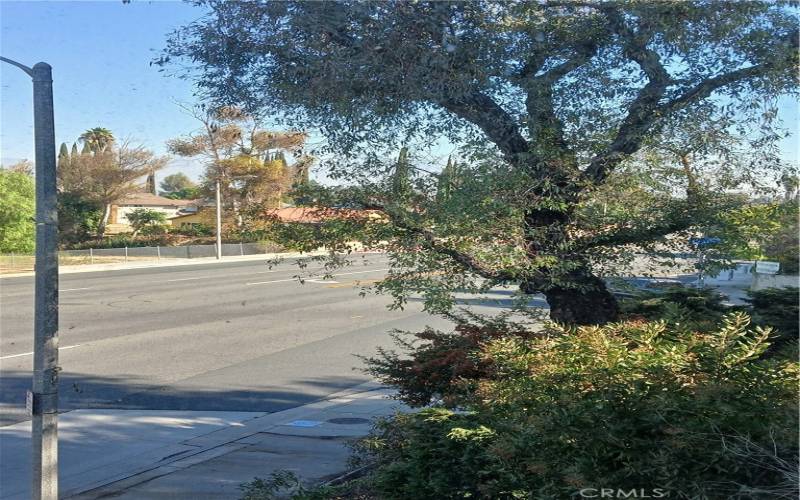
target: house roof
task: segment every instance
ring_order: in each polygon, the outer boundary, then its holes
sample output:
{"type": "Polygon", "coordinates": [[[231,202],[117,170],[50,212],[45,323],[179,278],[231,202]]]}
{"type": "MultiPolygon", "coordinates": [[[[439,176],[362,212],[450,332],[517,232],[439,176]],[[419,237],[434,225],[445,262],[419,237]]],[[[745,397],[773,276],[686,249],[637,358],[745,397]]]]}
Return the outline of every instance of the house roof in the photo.
{"type": "Polygon", "coordinates": [[[168,217],[169,220],[173,220],[190,217],[196,217],[200,215],[204,215],[206,211],[197,210],[199,211],[188,213],[180,213],[172,217],[168,217]]]}
{"type": "Polygon", "coordinates": [[[195,200],[189,200],[171,199],[155,195],[145,192],[131,193],[120,200],[115,204],[119,206],[125,205],[158,206],[170,206],[181,207],[195,204],[195,200]]]}
{"type": "Polygon", "coordinates": [[[285,207],[287,208],[271,209],[265,211],[266,216],[277,219],[282,222],[315,223],[321,222],[325,220],[338,219],[381,218],[381,216],[377,211],[371,210],[340,209],[336,208],[300,207],[285,207]]]}

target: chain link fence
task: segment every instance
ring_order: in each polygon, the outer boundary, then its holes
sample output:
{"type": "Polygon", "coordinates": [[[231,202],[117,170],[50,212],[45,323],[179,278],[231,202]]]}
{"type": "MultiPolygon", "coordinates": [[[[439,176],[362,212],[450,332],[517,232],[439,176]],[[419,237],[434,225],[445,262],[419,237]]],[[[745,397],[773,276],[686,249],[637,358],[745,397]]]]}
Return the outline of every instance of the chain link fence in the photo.
{"type": "MultiPolygon", "coordinates": [[[[215,245],[186,245],[184,246],[155,246],[70,250],[59,251],[59,266],[72,265],[103,264],[135,262],[157,262],[165,260],[173,260],[216,257],[215,245]]],[[[221,249],[223,257],[228,256],[241,256],[265,254],[281,250],[275,244],[268,242],[254,242],[250,243],[223,243],[221,249]]],[[[33,270],[35,259],[33,254],[15,254],[0,254],[0,272],[4,273],[23,272],[33,270]]]]}

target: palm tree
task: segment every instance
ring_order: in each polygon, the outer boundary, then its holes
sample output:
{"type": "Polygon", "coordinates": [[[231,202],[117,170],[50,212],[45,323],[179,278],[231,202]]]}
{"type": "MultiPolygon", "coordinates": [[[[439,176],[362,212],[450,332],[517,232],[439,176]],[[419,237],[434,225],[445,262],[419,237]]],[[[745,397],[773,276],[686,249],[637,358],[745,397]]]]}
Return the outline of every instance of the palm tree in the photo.
{"type": "Polygon", "coordinates": [[[111,131],[102,127],[95,127],[84,132],[79,138],[90,151],[95,152],[102,151],[114,141],[114,137],[111,131]]]}

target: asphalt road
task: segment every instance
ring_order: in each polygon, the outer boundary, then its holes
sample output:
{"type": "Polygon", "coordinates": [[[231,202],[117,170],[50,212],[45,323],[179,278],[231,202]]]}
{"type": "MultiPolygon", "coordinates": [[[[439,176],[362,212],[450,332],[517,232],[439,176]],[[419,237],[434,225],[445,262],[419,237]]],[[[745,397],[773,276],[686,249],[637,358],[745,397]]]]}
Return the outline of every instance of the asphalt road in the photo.
{"type": "MultiPolygon", "coordinates": [[[[358,256],[350,267],[335,272],[331,280],[311,279],[302,284],[294,277],[301,271],[291,262],[271,268],[261,261],[120,270],[62,275],[60,279],[60,408],[93,408],[276,411],[298,406],[371,378],[356,369],[364,365],[354,354],[373,355],[377,346],[391,346],[387,332],[395,328],[420,329],[426,324],[443,325],[443,320],[422,313],[418,302],[399,312],[386,309],[390,298],[372,295],[360,296],[359,281],[367,284],[383,277],[387,266],[385,255],[358,256]]],[[[33,277],[0,279],[0,426],[24,420],[25,391],[30,387],[33,343],[33,277]]]]}

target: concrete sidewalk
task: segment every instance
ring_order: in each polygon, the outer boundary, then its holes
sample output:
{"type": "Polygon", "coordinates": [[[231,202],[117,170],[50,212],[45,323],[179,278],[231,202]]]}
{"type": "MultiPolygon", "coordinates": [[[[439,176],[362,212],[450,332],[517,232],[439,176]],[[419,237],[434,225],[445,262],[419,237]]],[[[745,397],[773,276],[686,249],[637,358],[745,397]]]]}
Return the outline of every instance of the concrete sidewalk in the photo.
{"type": "MultiPolygon", "coordinates": [[[[290,470],[310,484],[346,473],[349,454],[346,442],[369,432],[373,418],[411,409],[390,398],[393,392],[372,381],[335,394],[321,401],[276,413],[104,410],[77,410],[62,414],[60,420],[60,497],[86,499],[112,498],[135,499],[238,499],[241,483],[281,470],[290,470]]],[[[30,499],[30,421],[0,428],[0,499],[30,499]]]]}

